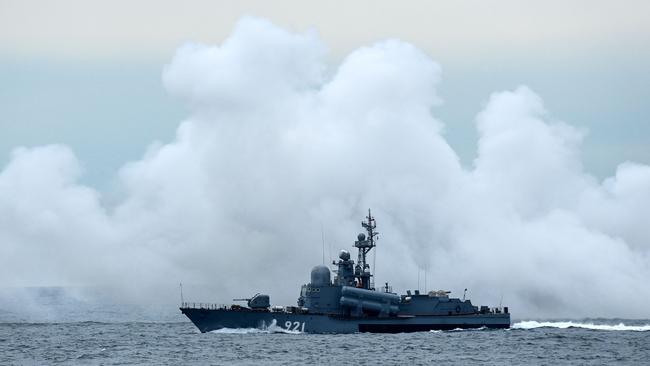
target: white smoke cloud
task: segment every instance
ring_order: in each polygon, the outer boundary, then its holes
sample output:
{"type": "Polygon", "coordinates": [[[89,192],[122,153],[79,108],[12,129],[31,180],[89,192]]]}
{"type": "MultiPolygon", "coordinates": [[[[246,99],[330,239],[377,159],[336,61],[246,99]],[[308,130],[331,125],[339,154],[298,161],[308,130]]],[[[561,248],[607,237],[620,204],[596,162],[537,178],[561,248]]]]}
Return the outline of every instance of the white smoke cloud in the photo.
{"type": "Polygon", "coordinates": [[[353,51],[335,70],[325,63],[326,49],[314,31],[296,35],[257,18],[244,18],[238,24],[230,37],[219,46],[192,44],[180,48],[162,75],[168,92],[186,101],[192,111],[172,142],[152,144],[142,159],[125,165],[118,174],[121,197],[115,204],[105,204],[99,192],[78,182],[83,167],[68,147],[55,145],[15,150],[9,164],[0,173],[0,284],[7,286],[46,285],[111,285],[137,297],[173,289],[179,281],[201,285],[205,292],[193,294],[197,300],[225,301],[259,291],[269,292],[276,303],[293,303],[312,266],[321,262],[321,224],[329,247],[350,249],[368,207],[372,207],[382,233],[377,255],[378,283],[390,280],[396,289],[415,288],[418,268],[428,268],[428,285],[460,291],[467,286],[474,300],[494,305],[501,300],[518,316],[590,316],[649,317],[650,235],[645,222],[650,215],[650,166],[622,163],[615,175],[601,183],[581,169],[580,146],[584,133],[565,123],[549,119],[540,97],[525,86],[492,95],[476,119],[479,132],[478,156],[472,168],[464,168],[442,135],[443,124],[433,116],[440,100],[435,89],[442,73],[439,66],[420,50],[407,43],[392,39],[353,51]]]}

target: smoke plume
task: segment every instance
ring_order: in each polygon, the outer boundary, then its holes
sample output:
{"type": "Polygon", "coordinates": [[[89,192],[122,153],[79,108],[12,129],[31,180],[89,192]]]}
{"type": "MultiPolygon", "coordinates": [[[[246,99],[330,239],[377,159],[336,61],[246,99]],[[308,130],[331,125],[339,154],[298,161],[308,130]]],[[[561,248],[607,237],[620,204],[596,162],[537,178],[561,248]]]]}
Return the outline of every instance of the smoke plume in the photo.
{"type": "Polygon", "coordinates": [[[460,297],[465,287],[475,303],[508,305],[517,317],[565,317],[570,316],[649,317],[650,279],[650,166],[623,162],[612,177],[599,181],[583,169],[579,149],[585,132],[549,117],[539,96],[525,86],[492,94],[475,121],[479,134],[477,158],[471,167],[464,167],[443,136],[443,122],[435,118],[441,67],[415,46],[398,40],[388,40],[355,50],[336,67],[326,63],[327,51],[315,32],[292,33],[261,19],[244,18],[221,45],[188,44],[180,47],[162,74],[167,91],[187,104],[191,112],[179,126],[173,142],[151,144],[142,159],[124,164],[118,174],[119,199],[107,204],[102,192],[78,182],[84,168],[69,147],[60,145],[15,149],[0,175],[0,286],[62,285],[67,286],[111,286],[130,298],[167,294],[182,281],[202,289],[191,294],[195,300],[224,302],[261,291],[269,293],[274,304],[293,304],[301,284],[307,282],[310,268],[322,261],[321,226],[325,235],[327,253],[350,248],[370,207],[381,232],[377,250],[377,285],[389,280],[396,291],[417,287],[418,270],[426,268],[429,288],[451,289],[460,297]]]}

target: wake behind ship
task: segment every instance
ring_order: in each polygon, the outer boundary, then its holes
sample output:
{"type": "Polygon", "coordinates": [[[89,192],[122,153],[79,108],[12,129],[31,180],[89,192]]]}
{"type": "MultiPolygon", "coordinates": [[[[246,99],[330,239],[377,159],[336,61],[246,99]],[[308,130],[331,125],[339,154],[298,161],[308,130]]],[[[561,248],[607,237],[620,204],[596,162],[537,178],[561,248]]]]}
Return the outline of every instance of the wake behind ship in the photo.
{"type": "Polygon", "coordinates": [[[381,332],[390,333],[473,328],[510,328],[510,317],[508,307],[496,308],[473,306],[470,300],[449,297],[449,291],[433,291],[421,294],[418,290],[400,295],[393,293],[387,282],[380,290],[374,288],[370,266],[366,260],[368,254],[376,245],[376,222],[369,210],[366,220],[361,224],[368,234],[359,234],[354,244],[358,251],[357,262],[351,259],[348,251],[342,249],[337,260],[334,281],[328,267],[319,264],[311,270],[311,282],[302,286],[296,306],[271,306],[269,295],[258,294],[248,299],[239,299],[246,302],[248,306],[183,303],[180,309],[203,333],[224,328],[256,328],[265,329],[273,324],[287,330],[311,333],[334,333],[381,332]]]}

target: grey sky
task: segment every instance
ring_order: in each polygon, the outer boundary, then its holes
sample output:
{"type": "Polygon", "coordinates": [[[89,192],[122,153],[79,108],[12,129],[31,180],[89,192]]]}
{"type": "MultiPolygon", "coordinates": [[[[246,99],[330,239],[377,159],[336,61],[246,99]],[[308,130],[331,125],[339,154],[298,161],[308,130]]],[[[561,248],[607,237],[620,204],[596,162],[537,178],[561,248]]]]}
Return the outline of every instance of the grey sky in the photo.
{"type": "Polygon", "coordinates": [[[525,84],[541,95],[553,117],[590,130],[583,147],[586,168],[599,177],[612,175],[617,164],[626,160],[650,163],[650,129],[647,117],[649,113],[650,77],[646,67],[650,62],[650,26],[646,20],[650,7],[645,1],[613,2],[583,1],[495,2],[467,1],[446,2],[414,1],[405,3],[366,1],[351,2],[255,1],[192,1],[183,3],[168,1],[0,1],[0,129],[0,163],[5,164],[12,148],[58,142],[70,144],[85,164],[87,182],[105,188],[116,169],[126,161],[138,158],[153,140],[168,141],[185,113],[180,104],[166,96],[160,82],[160,73],[178,45],[186,41],[218,43],[228,35],[238,18],[247,14],[266,17],[276,24],[300,31],[313,26],[329,48],[333,66],[352,50],[384,38],[399,38],[417,45],[443,66],[443,81],[439,92],[446,103],[432,112],[446,124],[446,137],[467,165],[475,158],[476,138],[474,118],[491,93],[525,84]]]}
{"type": "Polygon", "coordinates": [[[2,0],[2,45],[13,51],[29,53],[78,57],[119,57],[151,54],[166,55],[180,43],[187,40],[209,42],[218,42],[228,35],[238,18],[245,14],[265,17],[282,26],[301,30],[308,27],[316,27],[324,40],[338,54],[344,54],[362,45],[382,38],[393,37],[405,39],[428,51],[442,51],[465,55],[518,46],[530,47],[551,46],[559,50],[570,51],[577,45],[595,45],[607,42],[634,44],[648,40],[647,14],[650,6],[644,1],[626,1],[625,6],[609,1],[513,1],[410,1],[402,2],[378,1],[330,1],[326,2],[284,1],[188,1],[181,4],[176,1],[94,1],[72,0],[54,2],[2,0]]]}

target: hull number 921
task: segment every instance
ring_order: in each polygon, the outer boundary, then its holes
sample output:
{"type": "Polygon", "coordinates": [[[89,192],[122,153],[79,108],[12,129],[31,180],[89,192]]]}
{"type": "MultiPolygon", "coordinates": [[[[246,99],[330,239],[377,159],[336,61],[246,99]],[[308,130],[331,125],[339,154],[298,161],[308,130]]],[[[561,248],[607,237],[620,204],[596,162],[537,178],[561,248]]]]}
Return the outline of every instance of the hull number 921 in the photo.
{"type": "Polygon", "coordinates": [[[293,331],[299,331],[304,332],[305,326],[305,322],[301,322],[295,321],[296,322],[287,321],[286,320],[285,325],[286,330],[293,331]]]}

